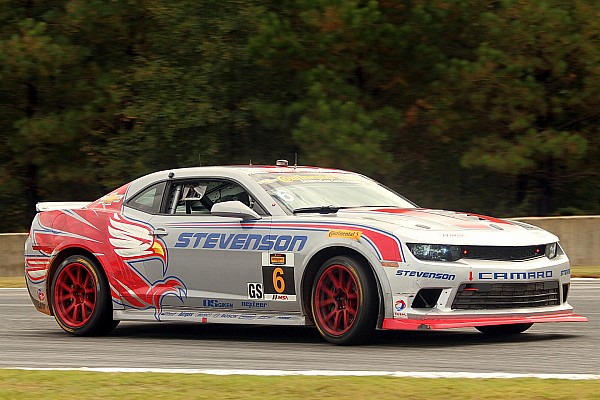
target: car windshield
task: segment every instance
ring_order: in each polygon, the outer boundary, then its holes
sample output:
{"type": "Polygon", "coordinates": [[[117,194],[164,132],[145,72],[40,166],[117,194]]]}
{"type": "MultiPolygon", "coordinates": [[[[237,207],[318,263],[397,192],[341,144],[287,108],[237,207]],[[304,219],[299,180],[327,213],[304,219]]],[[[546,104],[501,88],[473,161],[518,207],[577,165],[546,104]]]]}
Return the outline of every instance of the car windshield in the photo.
{"type": "Polygon", "coordinates": [[[276,202],[291,213],[308,212],[318,212],[323,213],[336,212],[341,208],[366,207],[385,207],[416,208],[414,204],[375,181],[358,174],[339,172],[314,173],[302,172],[292,172],[290,173],[259,173],[252,176],[272,197],[276,202]]]}

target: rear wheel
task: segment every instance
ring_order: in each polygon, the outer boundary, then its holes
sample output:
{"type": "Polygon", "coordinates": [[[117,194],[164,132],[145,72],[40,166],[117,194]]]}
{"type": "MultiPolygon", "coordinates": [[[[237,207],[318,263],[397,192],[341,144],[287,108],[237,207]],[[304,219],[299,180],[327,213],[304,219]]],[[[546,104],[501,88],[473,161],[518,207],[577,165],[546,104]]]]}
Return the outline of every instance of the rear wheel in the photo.
{"type": "Polygon", "coordinates": [[[485,334],[492,335],[502,335],[519,334],[525,331],[531,327],[534,323],[522,323],[520,324],[496,325],[475,327],[476,329],[485,334]]]}
{"type": "Polygon", "coordinates": [[[54,317],[61,328],[67,332],[77,336],[92,335],[99,335],[107,333],[116,327],[119,322],[112,319],[112,304],[108,282],[103,272],[94,261],[84,256],[77,255],[68,257],[61,263],[53,277],[51,285],[51,305],[54,317]]]}
{"type": "Polygon", "coordinates": [[[335,344],[356,344],[366,341],[375,329],[377,319],[378,305],[377,289],[374,277],[370,269],[362,263],[351,257],[345,256],[338,256],[330,259],[322,265],[316,275],[312,290],[312,312],[314,321],[322,336],[327,340],[335,344]]]}

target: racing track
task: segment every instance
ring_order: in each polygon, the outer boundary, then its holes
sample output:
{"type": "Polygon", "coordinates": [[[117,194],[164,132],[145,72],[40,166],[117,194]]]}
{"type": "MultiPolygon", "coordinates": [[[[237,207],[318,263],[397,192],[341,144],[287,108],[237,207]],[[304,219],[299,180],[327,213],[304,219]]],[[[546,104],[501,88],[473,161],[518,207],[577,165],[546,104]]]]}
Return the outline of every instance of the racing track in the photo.
{"type": "Polygon", "coordinates": [[[52,318],[35,311],[25,289],[0,289],[0,367],[56,368],[91,367],[297,370],[470,372],[600,374],[600,280],[573,282],[570,300],[578,313],[585,315],[591,320],[587,323],[535,324],[527,333],[509,339],[493,339],[480,334],[473,329],[427,332],[377,332],[374,345],[355,347],[339,347],[324,342],[314,328],[216,325],[122,323],[110,336],[101,338],[78,338],[69,336],[60,329],[52,318]]]}

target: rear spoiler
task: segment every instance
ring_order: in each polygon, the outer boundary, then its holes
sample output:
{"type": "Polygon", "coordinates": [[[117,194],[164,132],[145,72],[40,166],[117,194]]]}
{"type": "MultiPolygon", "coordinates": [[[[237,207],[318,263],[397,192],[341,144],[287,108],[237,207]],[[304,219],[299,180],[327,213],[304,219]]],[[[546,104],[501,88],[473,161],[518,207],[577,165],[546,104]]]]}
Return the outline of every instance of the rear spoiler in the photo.
{"type": "Polygon", "coordinates": [[[38,212],[56,210],[76,209],[80,209],[85,207],[92,202],[41,202],[36,204],[36,211],[38,212]]]}

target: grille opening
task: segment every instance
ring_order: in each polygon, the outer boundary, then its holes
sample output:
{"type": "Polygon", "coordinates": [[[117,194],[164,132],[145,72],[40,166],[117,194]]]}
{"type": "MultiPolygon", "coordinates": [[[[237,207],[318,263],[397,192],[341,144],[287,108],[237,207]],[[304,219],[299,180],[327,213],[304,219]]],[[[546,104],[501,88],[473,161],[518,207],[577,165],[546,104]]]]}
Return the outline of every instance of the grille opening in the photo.
{"type": "Polygon", "coordinates": [[[526,308],[552,306],[560,304],[559,284],[558,281],[541,281],[539,282],[515,283],[475,283],[461,284],[452,305],[452,309],[470,310],[493,309],[526,308]]]}
{"type": "Polygon", "coordinates": [[[570,284],[568,283],[566,283],[562,285],[562,302],[566,304],[567,300],[570,284]]]}
{"type": "Polygon", "coordinates": [[[522,261],[544,256],[545,255],[546,245],[540,245],[536,246],[461,246],[462,258],[475,259],[495,260],[502,261],[522,261]]]}
{"type": "Polygon", "coordinates": [[[421,289],[417,294],[412,304],[411,308],[418,308],[427,309],[435,307],[443,289],[421,289]]]}

